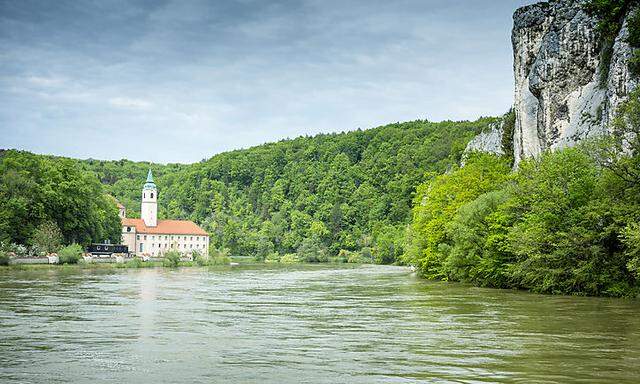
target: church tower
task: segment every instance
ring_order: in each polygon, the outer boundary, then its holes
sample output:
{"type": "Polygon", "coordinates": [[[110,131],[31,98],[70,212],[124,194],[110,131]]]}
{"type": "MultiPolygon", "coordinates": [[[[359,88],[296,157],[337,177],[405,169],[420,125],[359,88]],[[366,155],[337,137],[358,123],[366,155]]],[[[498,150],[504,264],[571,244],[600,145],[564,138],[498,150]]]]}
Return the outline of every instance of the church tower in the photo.
{"type": "Polygon", "coordinates": [[[146,182],[143,187],[142,194],[141,212],[141,216],[146,226],[153,227],[157,226],[157,188],[153,180],[152,172],[149,168],[149,170],[146,182]]]}

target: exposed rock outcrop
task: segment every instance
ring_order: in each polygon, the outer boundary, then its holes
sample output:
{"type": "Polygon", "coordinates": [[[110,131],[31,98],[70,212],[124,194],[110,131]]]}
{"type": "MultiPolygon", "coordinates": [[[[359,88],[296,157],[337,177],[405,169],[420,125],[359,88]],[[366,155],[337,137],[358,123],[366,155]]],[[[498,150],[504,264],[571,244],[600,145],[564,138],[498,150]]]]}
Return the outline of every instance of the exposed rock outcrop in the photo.
{"type": "Polygon", "coordinates": [[[584,138],[604,133],[618,106],[636,85],[628,70],[627,63],[632,51],[626,41],[627,32],[626,21],[615,41],[612,58],[608,66],[601,62],[601,42],[596,28],[598,20],[584,12],[581,0],[555,0],[522,7],[515,12],[512,39],[514,55],[515,94],[514,107],[517,116],[513,138],[515,165],[524,157],[539,155],[545,149],[556,148],[573,145],[584,138]]]}
{"type": "Polygon", "coordinates": [[[502,137],[504,133],[504,120],[500,120],[499,122],[494,123],[490,126],[490,130],[481,133],[474,137],[467,145],[464,152],[461,163],[464,165],[470,153],[475,152],[486,152],[499,155],[504,155],[504,151],[502,147],[502,137]]]}

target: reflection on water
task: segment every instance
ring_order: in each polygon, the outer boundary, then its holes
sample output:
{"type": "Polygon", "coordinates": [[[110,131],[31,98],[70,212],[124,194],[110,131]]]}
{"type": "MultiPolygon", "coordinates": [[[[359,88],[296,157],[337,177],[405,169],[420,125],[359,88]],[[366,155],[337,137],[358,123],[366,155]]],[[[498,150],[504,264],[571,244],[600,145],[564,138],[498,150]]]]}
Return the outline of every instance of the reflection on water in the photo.
{"type": "Polygon", "coordinates": [[[406,268],[375,266],[290,266],[246,266],[214,270],[200,269],[84,270],[52,269],[28,271],[0,270],[0,383],[104,382],[167,383],[172,382],[292,383],[459,382],[591,382],[640,383],[640,302],[629,300],[538,295],[418,280],[406,268]]]}

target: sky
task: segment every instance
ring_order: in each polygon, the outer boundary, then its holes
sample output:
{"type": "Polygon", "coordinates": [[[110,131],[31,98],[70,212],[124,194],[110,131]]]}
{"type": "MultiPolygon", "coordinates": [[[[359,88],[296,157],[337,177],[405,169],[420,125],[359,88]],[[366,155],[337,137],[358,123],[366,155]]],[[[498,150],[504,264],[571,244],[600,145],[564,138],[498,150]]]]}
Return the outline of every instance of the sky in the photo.
{"type": "Polygon", "coordinates": [[[291,1],[244,0],[195,1],[185,0],[151,1],[97,0],[93,1],[0,0],[0,148],[15,148],[40,153],[83,158],[192,163],[222,152],[303,135],[364,129],[395,122],[425,119],[432,121],[473,119],[506,113],[513,101],[512,52],[510,38],[512,14],[517,7],[533,2],[522,0],[348,0],[313,0],[291,1]]]}

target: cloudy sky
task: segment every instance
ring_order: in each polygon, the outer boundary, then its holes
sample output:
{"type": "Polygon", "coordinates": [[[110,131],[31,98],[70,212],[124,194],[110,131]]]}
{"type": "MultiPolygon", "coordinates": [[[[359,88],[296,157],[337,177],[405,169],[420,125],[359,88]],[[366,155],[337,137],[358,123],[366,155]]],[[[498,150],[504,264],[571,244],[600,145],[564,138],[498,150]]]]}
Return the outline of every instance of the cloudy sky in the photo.
{"type": "Polygon", "coordinates": [[[127,1],[121,0],[57,1],[0,0],[0,148],[16,148],[42,153],[84,158],[145,160],[159,162],[195,162],[220,152],[301,135],[369,128],[391,122],[424,119],[435,121],[468,119],[505,113],[512,101],[513,89],[510,33],[513,10],[532,1],[518,0],[365,0],[361,1],[329,0],[279,1],[247,0],[219,1],[127,1]]]}

